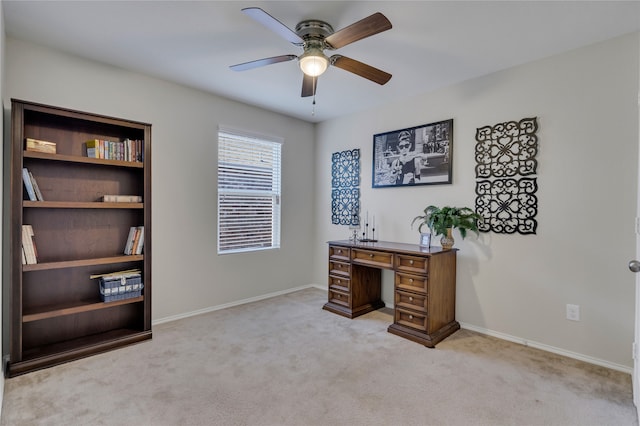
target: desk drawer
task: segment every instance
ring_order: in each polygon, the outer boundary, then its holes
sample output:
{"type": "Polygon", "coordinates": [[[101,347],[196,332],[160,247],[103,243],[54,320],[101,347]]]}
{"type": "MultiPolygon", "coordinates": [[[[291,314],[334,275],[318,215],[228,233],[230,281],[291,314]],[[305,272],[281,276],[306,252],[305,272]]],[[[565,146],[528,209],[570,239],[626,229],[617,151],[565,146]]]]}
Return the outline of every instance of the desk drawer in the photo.
{"type": "Polygon", "coordinates": [[[352,251],[352,262],[379,268],[393,269],[393,253],[382,252],[370,250],[358,249],[354,248],[352,251]]]}
{"type": "Polygon", "coordinates": [[[351,264],[347,263],[331,260],[329,262],[329,275],[343,276],[347,278],[350,278],[351,264]]]}
{"type": "Polygon", "coordinates": [[[396,254],[396,270],[406,272],[420,274],[426,274],[428,271],[429,257],[423,257],[413,256],[402,254],[396,254]]]}
{"type": "Polygon", "coordinates": [[[422,331],[426,331],[428,318],[426,314],[414,312],[409,310],[405,310],[396,306],[395,309],[395,323],[401,325],[413,328],[422,331]]]}
{"type": "Polygon", "coordinates": [[[329,246],[329,258],[331,259],[340,260],[346,262],[350,262],[350,248],[346,247],[336,246],[329,246]]]}
{"type": "Polygon", "coordinates": [[[339,290],[345,291],[349,291],[350,289],[350,279],[346,278],[343,276],[329,276],[329,287],[332,288],[336,288],[339,290]]]}
{"type": "Polygon", "coordinates": [[[421,313],[427,313],[427,296],[413,293],[409,293],[401,291],[395,291],[395,307],[403,308],[412,310],[417,311],[421,313]]]}
{"type": "Polygon", "coordinates": [[[328,301],[348,308],[350,307],[350,295],[348,292],[344,292],[336,290],[337,289],[330,288],[328,292],[328,301]]]}
{"type": "Polygon", "coordinates": [[[428,278],[424,276],[415,275],[397,272],[395,274],[395,290],[407,290],[412,292],[416,292],[424,294],[427,294],[428,288],[428,278]]]}

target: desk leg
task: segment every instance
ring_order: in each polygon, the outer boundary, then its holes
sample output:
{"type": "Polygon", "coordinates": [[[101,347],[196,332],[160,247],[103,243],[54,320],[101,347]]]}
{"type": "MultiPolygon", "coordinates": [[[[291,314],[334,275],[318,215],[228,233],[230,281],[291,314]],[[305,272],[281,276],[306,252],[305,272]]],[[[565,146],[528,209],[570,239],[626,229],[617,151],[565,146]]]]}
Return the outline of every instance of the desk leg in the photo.
{"type": "Polygon", "coordinates": [[[388,327],[388,332],[405,338],[424,345],[425,347],[434,348],[436,344],[456,331],[461,328],[457,321],[453,321],[435,332],[430,334],[413,329],[396,323],[392,324],[388,327]]]}
{"type": "MultiPolygon", "coordinates": [[[[323,309],[350,318],[354,318],[367,313],[384,307],[385,305],[381,298],[381,269],[352,264],[351,267],[351,276],[349,294],[349,302],[347,305],[335,303],[330,300],[323,306],[323,309]]],[[[331,288],[329,292],[331,295],[331,288]]]]}

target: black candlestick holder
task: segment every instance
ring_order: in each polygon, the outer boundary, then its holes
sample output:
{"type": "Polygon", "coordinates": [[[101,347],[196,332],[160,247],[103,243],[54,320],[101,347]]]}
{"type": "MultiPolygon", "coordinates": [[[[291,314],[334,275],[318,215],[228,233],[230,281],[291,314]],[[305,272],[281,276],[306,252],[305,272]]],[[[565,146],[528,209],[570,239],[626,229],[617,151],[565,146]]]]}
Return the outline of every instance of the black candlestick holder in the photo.
{"type": "Polygon", "coordinates": [[[360,239],[360,242],[375,242],[379,241],[375,238],[375,228],[372,228],[372,236],[373,237],[369,238],[369,225],[367,222],[365,225],[365,232],[363,232],[363,238],[360,239]]]}

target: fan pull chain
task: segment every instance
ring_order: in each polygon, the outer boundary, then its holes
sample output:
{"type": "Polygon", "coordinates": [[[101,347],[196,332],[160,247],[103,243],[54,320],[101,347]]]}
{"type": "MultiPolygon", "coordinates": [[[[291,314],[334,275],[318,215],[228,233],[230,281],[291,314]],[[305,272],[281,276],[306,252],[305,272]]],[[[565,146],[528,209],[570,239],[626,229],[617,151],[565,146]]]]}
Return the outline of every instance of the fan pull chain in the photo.
{"type": "Polygon", "coordinates": [[[313,92],[312,111],[312,116],[315,116],[315,107],[316,103],[315,96],[316,91],[317,77],[313,77],[313,81],[312,79],[313,85],[313,92]]]}

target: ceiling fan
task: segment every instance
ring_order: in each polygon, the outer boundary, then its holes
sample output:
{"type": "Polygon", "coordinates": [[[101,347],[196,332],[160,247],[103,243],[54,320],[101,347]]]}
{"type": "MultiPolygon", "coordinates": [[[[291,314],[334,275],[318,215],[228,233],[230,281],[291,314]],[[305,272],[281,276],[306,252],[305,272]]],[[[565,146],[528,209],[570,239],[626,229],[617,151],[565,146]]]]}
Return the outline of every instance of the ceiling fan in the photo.
{"type": "Polygon", "coordinates": [[[357,41],[392,28],[390,21],[379,11],[336,32],[328,23],[318,20],[304,20],[297,24],[294,31],[260,8],[251,7],[242,9],[243,13],[265,26],[296,46],[303,48],[303,52],[300,56],[292,55],[283,55],[256,60],[230,66],[233,71],[242,71],[277,63],[298,59],[300,67],[303,72],[302,97],[314,96],[316,92],[317,78],[331,65],[365,78],[381,85],[385,84],[391,79],[392,75],[362,62],[337,54],[328,57],[324,54],[324,50],[335,50],[357,41]]]}

